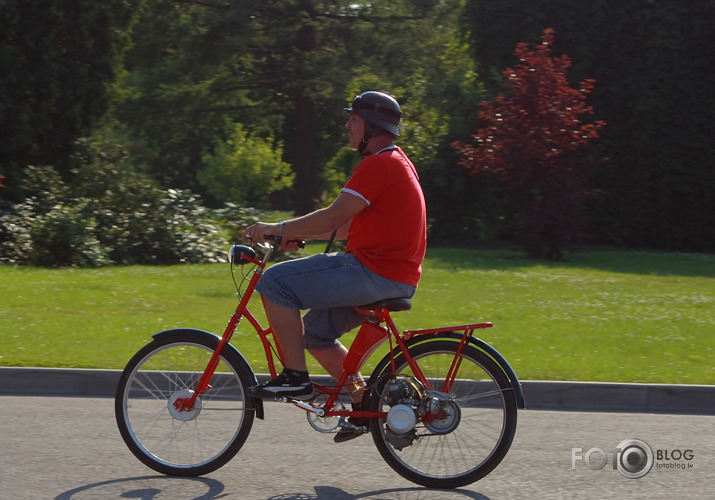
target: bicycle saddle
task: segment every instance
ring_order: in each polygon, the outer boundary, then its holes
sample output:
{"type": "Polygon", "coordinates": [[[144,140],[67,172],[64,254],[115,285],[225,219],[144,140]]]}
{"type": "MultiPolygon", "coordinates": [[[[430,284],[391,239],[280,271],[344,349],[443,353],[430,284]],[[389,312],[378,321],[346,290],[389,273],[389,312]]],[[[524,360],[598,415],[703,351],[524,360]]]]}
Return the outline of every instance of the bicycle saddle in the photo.
{"type": "Polygon", "coordinates": [[[411,300],[408,298],[392,298],[386,299],[369,304],[359,306],[355,306],[357,310],[370,311],[383,308],[389,311],[406,311],[411,309],[411,300]]]}

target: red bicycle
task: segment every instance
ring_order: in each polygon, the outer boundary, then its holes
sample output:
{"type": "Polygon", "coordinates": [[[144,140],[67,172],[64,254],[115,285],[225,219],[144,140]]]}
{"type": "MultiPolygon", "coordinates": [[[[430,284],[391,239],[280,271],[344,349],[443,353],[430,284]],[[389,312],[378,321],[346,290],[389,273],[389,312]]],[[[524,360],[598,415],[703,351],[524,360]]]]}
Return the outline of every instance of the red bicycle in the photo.
{"type": "MultiPolygon", "coordinates": [[[[513,369],[493,347],[474,336],[476,330],[492,327],[491,322],[420,330],[398,331],[390,313],[411,309],[410,299],[396,298],[358,307],[367,316],[350,347],[342,376],[333,385],[314,384],[316,394],[310,401],[277,398],[306,412],[310,425],[319,432],[333,432],[352,425],[347,417],[367,418],[374,443],[389,466],[408,480],[428,487],[452,488],[470,484],[491,472],[507,454],[516,430],[518,408],[524,408],[523,392],[513,369]],[[371,355],[387,340],[390,351],[378,362],[364,389],[363,406],[367,410],[349,411],[341,398],[342,389],[354,390],[355,377],[371,355]]],[[[168,475],[199,476],[216,470],[231,460],[245,443],[255,419],[265,417],[263,400],[247,397],[246,389],[258,382],[248,362],[230,342],[242,318],[248,321],[262,342],[271,377],[277,376],[275,359],[282,360],[281,349],[270,329],[262,327],[247,305],[275,247],[271,244],[258,245],[263,254],[260,258],[251,246],[233,245],[228,256],[232,266],[240,264],[244,280],[236,286],[240,301],[221,337],[197,329],[174,329],[155,334],[152,340],[132,357],[121,375],[116,394],[115,411],[120,433],[132,453],[150,468],[168,475]],[[243,273],[246,264],[255,266],[243,273]]]]}

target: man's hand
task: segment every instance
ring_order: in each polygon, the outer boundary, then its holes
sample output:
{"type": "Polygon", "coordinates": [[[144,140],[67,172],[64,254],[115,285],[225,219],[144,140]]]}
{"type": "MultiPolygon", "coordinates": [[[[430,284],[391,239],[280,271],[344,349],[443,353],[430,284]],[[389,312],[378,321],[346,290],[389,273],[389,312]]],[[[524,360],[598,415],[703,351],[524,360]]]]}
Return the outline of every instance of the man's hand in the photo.
{"type": "Polygon", "coordinates": [[[242,235],[242,239],[246,240],[249,239],[256,243],[264,243],[266,240],[266,236],[279,236],[278,224],[265,223],[261,222],[258,222],[245,229],[242,235]]]}

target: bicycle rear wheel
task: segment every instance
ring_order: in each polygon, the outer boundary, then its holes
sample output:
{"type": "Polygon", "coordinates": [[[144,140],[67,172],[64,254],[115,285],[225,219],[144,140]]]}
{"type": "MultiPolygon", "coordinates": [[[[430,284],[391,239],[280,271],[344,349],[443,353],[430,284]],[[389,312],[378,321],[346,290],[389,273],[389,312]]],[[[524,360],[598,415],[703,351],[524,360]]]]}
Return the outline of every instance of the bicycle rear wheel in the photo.
{"type": "Polygon", "coordinates": [[[509,381],[505,374],[491,358],[471,345],[465,346],[460,357],[456,377],[450,388],[444,385],[459,344],[449,340],[432,340],[410,347],[409,352],[434,390],[425,392],[401,353],[396,359],[397,373],[382,373],[370,398],[370,409],[389,413],[387,418],[371,420],[371,432],[380,454],[393,469],[408,480],[428,487],[453,488],[473,483],[491,472],[506,455],[515,434],[517,418],[516,400],[509,381]]]}
{"type": "Polygon", "coordinates": [[[155,340],[145,346],[132,358],[121,375],[115,398],[115,415],[121,435],[132,453],[148,467],[167,475],[196,476],[211,472],[226,464],[240,449],[249,434],[255,415],[253,398],[246,398],[245,390],[249,382],[244,362],[227,349],[223,353],[216,371],[210,382],[211,388],[201,397],[196,399],[196,405],[189,411],[178,411],[173,404],[178,398],[190,398],[214,351],[215,342],[199,335],[177,334],[155,340]]]}

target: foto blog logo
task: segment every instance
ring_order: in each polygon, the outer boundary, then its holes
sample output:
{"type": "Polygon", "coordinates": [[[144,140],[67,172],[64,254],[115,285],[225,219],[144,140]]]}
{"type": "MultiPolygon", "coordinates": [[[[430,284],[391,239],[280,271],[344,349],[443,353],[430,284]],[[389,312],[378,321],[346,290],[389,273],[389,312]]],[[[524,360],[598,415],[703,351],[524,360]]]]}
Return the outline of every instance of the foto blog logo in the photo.
{"type": "Polygon", "coordinates": [[[583,448],[572,448],[572,470],[576,468],[577,461],[584,461],[587,467],[592,470],[602,470],[608,463],[610,454],[612,458],[612,464],[613,470],[617,470],[625,477],[633,479],[643,477],[652,469],[654,461],[654,454],[650,446],[645,442],[639,439],[625,439],[617,447],[606,450],[597,447],[591,448],[584,453],[583,448]]]}
{"type": "Polygon", "coordinates": [[[606,450],[596,447],[591,448],[584,452],[583,448],[572,448],[571,459],[571,470],[576,469],[577,462],[583,462],[591,470],[602,470],[608,465],[610,454],[613,470],[618,470],[625,478],[636,479],[645,476],[654,466],[659,469],[689,469],[693,468],[694,453],[692,449],[681,450],[677,449],[668,450],[664,449],[653,450],[645,441],[633,438],[624,440],[615,448],[611,448],[606,450]]]}

